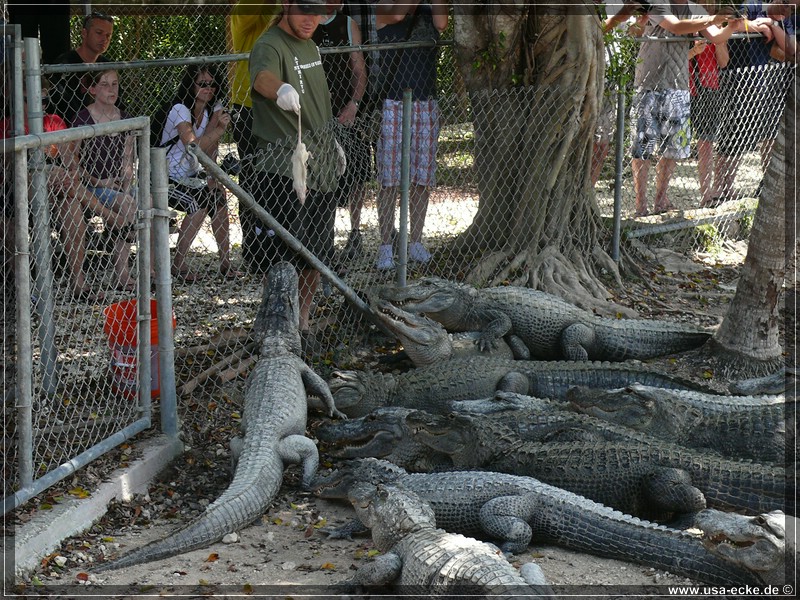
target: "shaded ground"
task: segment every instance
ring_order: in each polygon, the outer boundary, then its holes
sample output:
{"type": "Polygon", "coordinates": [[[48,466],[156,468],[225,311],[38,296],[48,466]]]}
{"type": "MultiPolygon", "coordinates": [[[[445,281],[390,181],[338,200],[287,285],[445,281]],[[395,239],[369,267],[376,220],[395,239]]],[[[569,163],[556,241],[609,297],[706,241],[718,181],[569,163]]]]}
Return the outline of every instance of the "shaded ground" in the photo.
{"type": "MultiPolygon", "coordinates": [[[[51,586],[87,586],[96,593],[124,593],[118,586],[133,586],[126,593],[164,594],[181,593],[302,593],[306,586],[329,586],[374,556],[370,539],[330,540],[317,529],[325,525],[341,524],[352,517],[352,510],[345,505],[320,500],[298,490],[298,469],[288,468],[281,493],[261,521],[239,532],[237,540],[145,565],[97,575],[88,574],[92,563],[160,538],[199,513],[224,490],[230,479],[228,440],[234,434],[242,408],[243,386],[240,380],[228,384],[220,400],[209,401],[193,398],[182,406],[183,427],[189,448],[151,487],[148,494],[127,503],[115,503],[104,518],[85,534],[65,541],[60,550],[43,560],[41,567],[30,580],[19,582],[21,590],[52,590],[51,586]],[[296,586],[281,590],[260,586],[296,586]]],[[[638,310],[643,317],[659,317],[711,326],[718,324],[735,289],[740,249],[732,245],[726,253],[690,262],[668,251],[659,251],[659,263],[652,263],[645,274],[647,283],[633,283],[617,294],[614,301],[638,310]]],[[[653,592],[644,586],[688,583],[685,579],[637,565],[581,554],[554,547],[535,545],[514,560],[518,563],[536,559],[553,585],[634,586],[638,594],[653,592]]],[[[725,389],[728,382],[718,380],[695,352],[650,362],[654,368],[725,389]]],[[[101,465],[92,465],[66,484],[90,493],[101,477],[101,465]]],[[[45,498],[27,504],[16,516],[22,522],[58,499],[56,490],[45,498]]],[[[393,345],[390,340],[376,339],[374,349],[366,348],[363,357],[377,365],[377,356],[393,345]]],[[[128,458],[132,450],[122,450],[103,459],[113,465],[128,458]]],[[[622,593],[620,588],[599,587],[594,593],[622,593]]],[[[311,433],[322,417],[312,414],[309,423],[311,433]]],[[[64,593],[77,594],[81,589],[72,587],[64,593]]],[[[324,467],[331,466],[322,449],[324,467]]]]}

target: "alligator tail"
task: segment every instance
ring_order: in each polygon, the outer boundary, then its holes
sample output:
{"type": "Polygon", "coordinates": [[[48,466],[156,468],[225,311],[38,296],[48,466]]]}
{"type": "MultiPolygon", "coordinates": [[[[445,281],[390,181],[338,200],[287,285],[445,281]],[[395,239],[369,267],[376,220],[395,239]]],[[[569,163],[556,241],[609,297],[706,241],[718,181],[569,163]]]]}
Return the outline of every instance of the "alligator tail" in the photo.
{"type": "Polygon", "coordinates": [[[207,508],[205,512],[168,537],[152,542],[117,559],[97,566],[91,571],[98,572],[123,568],[142,563],[158,560],[204,547],[218,541],[225,535],[243,528],[262,516],[276,496],[282,482],[283,464],[280,458],[275,454],[274,460],[260,460],[263,466],[254,477],[235,477],[231,484],[221,496],[207,508]]]}
{"type": "Polygon", "coordinates": [[[644,320],[637,320],[632,323],[628,322],[621,326],[622,321],[614,321],[610,324],[598,326],[596,333],[598,341],[603,350],[603,359],[612,361],[632,359],[641,360],[663,356],[698,348],[711,339],[712,333],[683,327],[667,323],[644,320]]]}

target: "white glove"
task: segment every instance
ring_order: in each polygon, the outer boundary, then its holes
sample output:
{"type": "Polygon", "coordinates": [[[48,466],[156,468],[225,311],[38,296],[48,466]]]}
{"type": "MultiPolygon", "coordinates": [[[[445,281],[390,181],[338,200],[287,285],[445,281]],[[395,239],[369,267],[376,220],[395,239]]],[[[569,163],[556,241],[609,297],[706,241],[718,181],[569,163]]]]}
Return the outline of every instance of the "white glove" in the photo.
{"type": "Polygon", "coordinates": [[[335,140],[335,145],[337,154],[336,175],[338,177],[342,177],[346,170],[347,166],[347,162],[345,153],[342,147],[339,142],[335,140]]]}
{"type": "Polygon", "coordinates": [[[277,103],[280,108],[286,111],[291,111],[299,114],[301,109],[299,94],[291,84],[285,83],[279,87],[277,94],[277,103]]]}

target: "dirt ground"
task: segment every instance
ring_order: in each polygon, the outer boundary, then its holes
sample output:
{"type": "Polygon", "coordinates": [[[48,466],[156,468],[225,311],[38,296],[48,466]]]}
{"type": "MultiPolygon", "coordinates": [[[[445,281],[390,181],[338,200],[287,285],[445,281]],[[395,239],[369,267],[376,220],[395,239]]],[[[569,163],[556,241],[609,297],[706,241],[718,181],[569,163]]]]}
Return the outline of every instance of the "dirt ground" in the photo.
{"type": "MultiPolygon", "coordinates": [[[[260,521],[207,548],[119,571],[92,574],[91,566],[165,536],[196,515],[221,494],[231,479],[228,443],[242,410],[243,384],[233,382],[224,397],[226,402],[194,406],[183,415],[188,449],[150,488],[148,494],[127,502],[114,502],[107,514],[90,531],[65,541],[59,550],[44,559],[36,574],[19,583],[16,591],[24,593],[57,593],[61,597],[78,597],[92,593],[117,597],[183,595],[233,597],[238,595],[292,597],[309,593],[332,594],[332,585],[348,577],[352,570],[370,561],[376,553],[370,539],[331,540],[319,529],[348,522],[354,514],[349,505],[321,500],[299,490],[297,467],[287,468],[279,495],[260,521]]],[[[719,324],[735,288],[742,247],[731,245],[726,255],[688,260],[668,251],[659,251],[657,271],[667,276],[652,278],[649,292],[632,288],[620,293],[615,301],[635,307],[648,317],[663,315],[709,326],[719,324]]],[[[561,591],[612,596],[631,595],[640,597],[667,592],[664,586],[693,584],[687,579],[639,565],[612,560],[534,543],[526,553],[514,557],[514,565],[536,560],[552,585],[561,591]]],[[[654,361],[651,367],[723,388],[728,383],[715,378],[703,356],[696,352],[654,361]]],[[[102,479],[100,467],[89,466],[71,483],[88,488],[102,479]]],[[[322,417],[312,414],[308,420],[311,435],[322,417]]],[[[322,447],[322,470],[334,466],[322,447]]],[[[27,508],[29,516],[42,509],[41,504],[27,508]]],[[[24,522],[27,513],[19,511],[16,518],[24,522]]]]}

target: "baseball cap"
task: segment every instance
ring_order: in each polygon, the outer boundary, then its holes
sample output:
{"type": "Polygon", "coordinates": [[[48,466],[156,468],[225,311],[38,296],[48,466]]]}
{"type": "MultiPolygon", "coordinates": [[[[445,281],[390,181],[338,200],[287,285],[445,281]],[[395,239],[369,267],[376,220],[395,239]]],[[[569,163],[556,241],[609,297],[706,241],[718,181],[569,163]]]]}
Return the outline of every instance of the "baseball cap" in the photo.
{"type": "Polygon", "coordinates": [[[303,0],[301,1],[295,1],[294,3],[302,13],[308,14],[327,15],[328,11],[327,2],[324,0],[303,0]]]}

